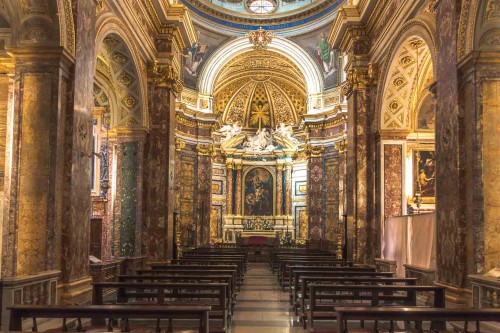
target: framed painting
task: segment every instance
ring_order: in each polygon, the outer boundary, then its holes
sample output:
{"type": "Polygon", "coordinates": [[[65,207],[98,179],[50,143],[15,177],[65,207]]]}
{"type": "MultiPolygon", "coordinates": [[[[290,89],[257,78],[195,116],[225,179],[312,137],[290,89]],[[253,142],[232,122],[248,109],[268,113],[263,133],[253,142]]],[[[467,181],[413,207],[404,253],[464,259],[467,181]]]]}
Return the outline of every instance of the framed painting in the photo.
{"type": "Polygon", "coordinates": [[[428,149],[413,149],[413,193],[421,192],[422,198],[422,203],[426,204],[431,204],[435,203],[435,154],[434,150],[428,149]]]}
{"type": "Polygon", "coordinates": [[[265,216],[274,216],[274,178],[270,171],[265,168],[257,167],[248,171],[244,176],[244,188],[243,192],[244,210],[244,215],[265,216]]]}

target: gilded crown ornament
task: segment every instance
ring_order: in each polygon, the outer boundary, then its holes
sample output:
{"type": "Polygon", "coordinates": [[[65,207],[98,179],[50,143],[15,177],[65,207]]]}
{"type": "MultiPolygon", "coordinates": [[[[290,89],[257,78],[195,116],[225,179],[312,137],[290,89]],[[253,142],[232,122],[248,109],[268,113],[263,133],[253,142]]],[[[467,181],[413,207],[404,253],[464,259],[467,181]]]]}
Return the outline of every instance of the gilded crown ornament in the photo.
{"type": "Polygon", "coordinates": [[[259,29],[253,31],[249,31],[248,35],[250,43],[254,44],[254,49],[260,50],[263,49],[267,48],[267,45],[271,42],[275,35],[272,32],[264,30],[261,26],[259,29]]]}

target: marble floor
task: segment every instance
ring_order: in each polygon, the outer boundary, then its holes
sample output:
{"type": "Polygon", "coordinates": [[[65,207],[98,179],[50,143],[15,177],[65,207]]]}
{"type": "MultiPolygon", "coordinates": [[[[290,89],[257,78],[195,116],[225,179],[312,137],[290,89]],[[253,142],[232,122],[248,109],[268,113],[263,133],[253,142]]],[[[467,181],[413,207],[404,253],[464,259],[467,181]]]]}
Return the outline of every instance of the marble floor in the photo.
{"type": "Polygon", "coordinates": [[[243,286],[238,294],[233,321],[229,333],[303,333],[304,331],[300,322],[295,319],[290,307],[288,300],[288,293],[282,292],[278,284],[276,276],[273,275],[267,263],[249,263],[243,286]]]}

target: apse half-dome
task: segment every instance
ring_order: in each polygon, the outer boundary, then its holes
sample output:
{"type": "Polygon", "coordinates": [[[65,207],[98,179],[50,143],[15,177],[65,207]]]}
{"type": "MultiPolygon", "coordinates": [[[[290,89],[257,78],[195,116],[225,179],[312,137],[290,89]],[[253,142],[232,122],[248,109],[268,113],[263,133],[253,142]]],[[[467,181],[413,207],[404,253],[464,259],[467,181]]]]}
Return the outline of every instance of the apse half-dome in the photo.
{"type": "Polygon", "coordinates": [[[300,115],[305,114],[307,110],[307,96],[304,77],[298,68],[289,59],[273,52],[261,50],[244,53],[226,65],[217,77],[214,98],[214,113],[222,115],[223,122],[232,124],[237,122],[247,128],[275,127],[281,123],[298,125],[300,115]]]}

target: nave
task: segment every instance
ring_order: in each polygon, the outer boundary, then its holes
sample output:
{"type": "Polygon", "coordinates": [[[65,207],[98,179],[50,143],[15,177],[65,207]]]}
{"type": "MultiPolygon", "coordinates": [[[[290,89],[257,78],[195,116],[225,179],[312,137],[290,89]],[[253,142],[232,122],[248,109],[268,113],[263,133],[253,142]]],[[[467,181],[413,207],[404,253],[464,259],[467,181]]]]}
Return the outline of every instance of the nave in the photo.
{"type": "Polygon", "coordinates": [[[491,322],[500,320],[500,309],[445,309],[445,288],[433,285],[417,285],[417,278],[393,278],[394,272],[382,272],[370,265],[355,265],[351,262],[336,258],[334,254],[319,250],[303,248],[270,248],[268,263],[249,262],[249,248],[230,248],[197,248],[184,253],[181,258],[166,262],[151,263],[147,268],[141,268],[93,283],[92,304],[64,306],[54,305],[17,305],[10,307],[9,331],[23,331],[66,332],[70,330],[94,332],[124,332],[241,333],[258,331],[264,333],[286,332],[331,333],[379,333],[475,332],[491,333],[496,332],[491,322]],[[42,319],[51,319],[53,324],[50,331],[37,325],[46,323],[42,319]]]}
{"type": "Polygon", "coordinates": [[[294,313],[290,309],[288,293],[282,291],[277,281],[276,276],[272,274],[270,267],[265,263],[249,263],[249,265],[241,291],[237,297],[237,303],[235,309],[234,318],[231,327],[231,333],[251,333],[255,332],[264,333],[303,333],[304,331],[299,323],[295,322],[294,313]]]}

